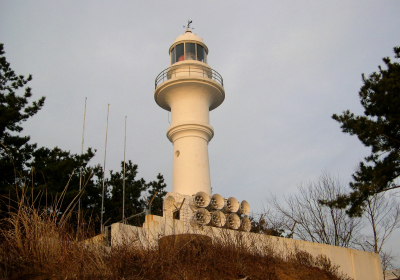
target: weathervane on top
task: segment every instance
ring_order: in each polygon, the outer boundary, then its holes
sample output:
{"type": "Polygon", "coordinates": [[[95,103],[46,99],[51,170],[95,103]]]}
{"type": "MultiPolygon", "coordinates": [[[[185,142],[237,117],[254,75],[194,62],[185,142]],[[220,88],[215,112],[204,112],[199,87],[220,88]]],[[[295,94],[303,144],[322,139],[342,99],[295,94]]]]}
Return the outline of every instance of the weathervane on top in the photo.
{"type": "Polygon", "coordinates": [[[192,27],[190,27],[190,25],[192,22],[192,20],[188,20],[188,22],[187,26],[184,26],[182,27],[188,29],[186,30],[195,29],[192,27]]]}

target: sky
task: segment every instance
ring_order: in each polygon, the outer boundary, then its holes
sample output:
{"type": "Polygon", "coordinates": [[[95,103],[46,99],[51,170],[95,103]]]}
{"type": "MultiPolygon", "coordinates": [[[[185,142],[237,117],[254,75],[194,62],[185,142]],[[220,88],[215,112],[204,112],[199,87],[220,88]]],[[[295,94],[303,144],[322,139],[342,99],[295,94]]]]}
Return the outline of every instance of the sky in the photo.
{"type": "MultiPolygon", "coordinates": [[[[298,186],[316,181],[325,172],[338,176],[345,182],[349,181],[359,162],[371,152],[354,136],[342,133],[339,124],[330,117],[348,109],[357,114],[362,114],[358,93],[362,84],[361,73],[368,75],[377,70],[384,57],[393,57],[393,46],[400,46],[400,1],[319,1],[57,1],[20,1],[2,0],[0,4],[0,42],[4,44],[7,59],[17,74],[32,75],[33,100],[46,96],[45,107],[23,125],[25,135],[30,135],[33,143],[51,148],[57,146],[72,153],[81,153],[84,104],[87,96],[85,135],[85,149],[91,147],[98,150],[91,164],[103,163],[107,112],[110,103],[106,170],[119,170],[124,154],[124,119],[127,115],[127,135],[126,158],[139,165],[139,176],[148,181],[155,180],[158,172],[165,176],[168,191],[172,191],[172,145],[166,137],[169,120],[168,112],[159,107],[154,100],[154,78],[169,65],[168,50],[174,39],[186,31],[183,27],[189,19],[193,20],[194,33],[202,37],[209,49],[208,64],[223,76],[226,98],[221,106],[210,112],[210,121],[216,135],[209,144],[210,171],[213,192],[249,202],[254,213],[261,213],[267,197],[275,194],[279,197],[297,192],[298,186]]],[[[388,244],[400,256],[400,245],[394,241],[400,239],[399,229],[388,244]]]]}

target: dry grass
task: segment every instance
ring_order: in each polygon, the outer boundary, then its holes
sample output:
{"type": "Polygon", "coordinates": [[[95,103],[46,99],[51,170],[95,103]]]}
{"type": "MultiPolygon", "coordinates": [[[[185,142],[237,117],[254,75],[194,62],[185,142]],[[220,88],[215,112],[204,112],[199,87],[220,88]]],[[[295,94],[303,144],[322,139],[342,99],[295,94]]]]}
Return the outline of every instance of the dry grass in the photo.
{"type": "Polygon", "coordinates": [[[267,248],[265,252],[261,253],[239,244],[225,241],[211,243],[191,242],[181,246],[166,242],[162,247],[155,249],[147,249],[143,246],[134,246],[129,242],[123,245],[116,246],[111,249],[103,246],[88,245],[78,241],[90,237],[91,230],[82,228],[78,230],[70,228],[68,214],[61,215],[41,211],[28,205],[25,200],[21,200],[17,209],[9,212],[7,217],[1,221],[0,238],[0,279],[152,279],[308,279],[348,279],[338,275],[337,268],[332,265],[329,260],[323,257],[314,258],[305,252],[295,252],[284,257],[273,250],[267,248]]]}

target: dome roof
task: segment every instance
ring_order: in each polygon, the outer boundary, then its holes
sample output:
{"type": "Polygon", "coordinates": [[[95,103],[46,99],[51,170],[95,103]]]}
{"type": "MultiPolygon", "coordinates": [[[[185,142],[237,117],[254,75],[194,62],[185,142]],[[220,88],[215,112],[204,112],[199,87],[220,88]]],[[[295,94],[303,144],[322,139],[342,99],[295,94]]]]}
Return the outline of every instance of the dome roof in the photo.
{"type": "Polygon", "coordinates": [[[180,41],[198,41],[204,44],[203,39],[196,34],[191,32],[192,31],[188,30],[187,31],[179,36],[175,39],[173,44],[174,44],[180,41]]]}
{"type": "Polygon", "coordinates": [[[193,33],[189,30],[186,30],[186,32],[177,37],[174,41],[169,50],[170,53],[172,49],[172,48],[182,42],[192,42],[197,43],[201,45],[205,48],[207,53],[208,53],[208,48],[205,44],[202,38],[197,35],[198,34],[193,33]]]}

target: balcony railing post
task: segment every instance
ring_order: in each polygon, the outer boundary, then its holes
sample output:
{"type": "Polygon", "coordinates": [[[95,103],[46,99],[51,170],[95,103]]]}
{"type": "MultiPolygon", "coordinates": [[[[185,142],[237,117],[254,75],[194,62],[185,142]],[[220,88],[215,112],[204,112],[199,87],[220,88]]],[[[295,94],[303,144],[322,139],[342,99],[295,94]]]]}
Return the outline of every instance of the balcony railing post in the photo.
{"type": "Polygon", "coordinates": [[[199,65],[195,65],[193,70],[190,68],[194,65],[188,65],[188,69],[180,69],[180,67],[172,66],[164,70],[156,77],[155,82],[155,89],[161,83],[170,79],[174,77],[176,78],[178,77],[177,73],[179,70],[179,73],[183,73],[187,71],[188,75],[191,76],[192,72],[201,74],[199,73],[201,72],[197,70],[201,70],[202,73],[204,78],[209,78],[219,83],[223,86],[223,79],[221,75],[216,71],[207,67],[199,65]]]}

